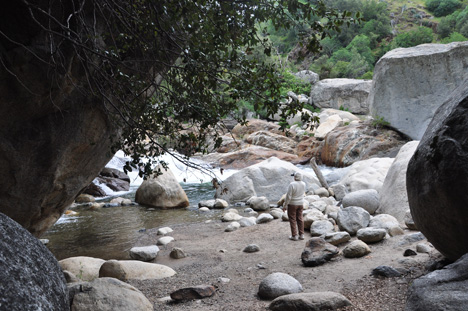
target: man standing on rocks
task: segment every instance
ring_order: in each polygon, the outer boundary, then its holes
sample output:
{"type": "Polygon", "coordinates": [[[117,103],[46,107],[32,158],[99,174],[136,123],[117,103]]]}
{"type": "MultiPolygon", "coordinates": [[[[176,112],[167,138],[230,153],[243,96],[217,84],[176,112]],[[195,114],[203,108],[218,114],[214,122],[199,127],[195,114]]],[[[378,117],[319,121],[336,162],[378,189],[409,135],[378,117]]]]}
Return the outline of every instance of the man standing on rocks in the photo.
{"type": "Polygon", "coordinates": [[[303,206],[303,203],[306,186],[302,179],[302,175],[299,171],[295,173],[290,176],[294,176],[294,181],[289,184],[287,193],[284,201],[283,208],[283,212],[287,207],[287,211],[292,235],[289,238],[292,240],[296,241],[300,239],[303,240],[304,238],[303,206]]]}

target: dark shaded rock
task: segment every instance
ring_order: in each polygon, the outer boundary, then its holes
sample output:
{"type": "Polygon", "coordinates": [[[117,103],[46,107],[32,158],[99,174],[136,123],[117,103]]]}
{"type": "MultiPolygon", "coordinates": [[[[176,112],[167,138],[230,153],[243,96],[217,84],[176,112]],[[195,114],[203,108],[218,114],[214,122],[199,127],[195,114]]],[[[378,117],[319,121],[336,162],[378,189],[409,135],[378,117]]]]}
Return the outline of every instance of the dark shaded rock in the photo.
{"type": "Polygon", "coordinates": [[[68,299],[68,291],[63,273],[56,259],[42,243],[17,223],[0,212],[0,299],[0,310],[16,311],[33,310],[69,310],[68,299]]]}
{"type": "Polygon", "coordinates": [[[243,252],[250,253],[252,253],[260,251],[260,247],[259,249],[258,245],[254,244],[249,244],[251,245],[247,245],[243,250],[243,252]]]}
{"type": "Polygon", "coordinates": [[[117,192],[122,191],[128,191],[130,188],[130,182],[125,180],[119,179],[120,178],[102,177],[100,176],[96,178],[96,179],[99,184],[104,184],[112,190],[117,192]]]}
{"type": "MultiPolygon", "coordinates": [[[[4,5],[1,16],[2,25],[9,25],[2,28],[3,35],[0,40],[2,45],[1,58],[4,65],[0,67],[0,92],[1,96],[0,115],[0,170],[2,174],[0,181],[0,212],[4,213],[38,237],[52,226],[80,192],[93,180],[112,157],[111,148],[111,136],[115,141],[120,136],[117,129],[119,125],[104,106],[102,96],[93,96],[83,90],[89,81],[80,61],[72,47],[63,42],[63,33],[54,38],[53,32],[46,33],[38,23],[49,23],[45,19],[38,22],[34,21],[28,7],[22,2],[14,1],[4,5]],[[60,48],[50,42],[62,42],[60,48]],[[64,66],[54,71],[54,65],[64,66]],[[61,60],[55,62],[58,52],[61,60]],[[7,40],[8,37],[13,39],[17,44],[7,40]]],[[[58,23],[66,23],[66,19],[77,9],[72,2],[51,4],[50,12],[58,19],[58,23]]],[[[39,1],[37,5],[45,5],[45,1],[39,1]]],[[[75,29],[79,34],[82,29],[75,29]]]]}
{"type": "Polygon", "coordinates": [[[170,297],[174,300],[181,301],[186,300],[201,299],[213,296],[215,293],[215,289],[213,286],[209,285],[200,285],[198,286],[197,286],[185,288],[180,289],[170,294],[170,297]]]}
{"type": "Polygon", "coordinates": [[[407,257],[410,256],[416,256],[417,254],[416,252],[410,249],[406,249],[404,252],[403,256],[407,257]]]}
{"type": "Polygon", "coordinates": [[[401,273],[397,270],[392,267],[388,266],[379,266],[374,269],[373,269],[371,274],[374,276],[380,276],[388,278],[391,277],[400,277],[401,275],[401,273]]]}
{"type": "Polygon", "coordinates": [[[432,272],[413,281],[408,293],[406,311],[438,311],[443,310],[458,311],[462,311],[466,310],[468,303],[468,254],[461,257],[457,262],[447,266],[443,269],[432,272]]]}
{"type": "Polygon", "coordinates": [[[465,81],[436,112],[408,166],[407,175],[407,187],[409,203],[414,222],[418,228],[434,246],[438,250],[449,259],[454,260],[468,252],[468,225],[468,210],[466,202],[468,201],[468,101],[468,81],[465,81]]]}
{"type": "Polygon", "coordinates": [[[123,172],[118,170],[119,169],[104,167],[100,173],[100,176],[106,177],[119,179],[127,182],[130,183],[130,177],[123,172]]]}
{"type": "Polygon", "coordinates": [[[91,183],[83,192],[84,194],[88,194],[93,196],[94,197],[103,197],[107,195],[105,191],[99,186],[93,183],[91,183]]]}
{"type": "Polygon", "coordinates": [[[343,307],[351,305],[351,302],[344,296],[338,293],[332,292],[313,292],[309,293],[303,293],[284,295],[277,298],[271,302],[269,309],[275,311],[304,311],[309,310],[313,311],[326,310],[336,310],[343,307]]]}
{"type": "Polygon", "coordinates": [[[308,267],[312,267],[321,265],[325,263],[330,260],[340,252],[337,247],[331,244],[326,242],[323,238],[315,237],[306,242],[305,248],[301,255],[301,259],[304,266],[308,267]]]}

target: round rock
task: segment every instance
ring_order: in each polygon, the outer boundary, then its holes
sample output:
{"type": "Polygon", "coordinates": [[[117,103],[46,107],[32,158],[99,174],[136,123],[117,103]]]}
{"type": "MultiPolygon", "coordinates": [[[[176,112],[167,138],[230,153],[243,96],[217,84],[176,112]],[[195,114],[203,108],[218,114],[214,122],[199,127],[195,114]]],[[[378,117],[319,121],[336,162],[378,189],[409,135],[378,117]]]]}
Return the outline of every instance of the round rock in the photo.
{"type": "Polygon", "coordinates": [[[370,253],[371,251],[368,245],[362,241],[360,240],[355,240],[348,245],[343,249],[343,253],[344,257],[349,258],[353,258],[362,257],[370,253]]]}
{"type": "Polygon", "coordinates": [[[279,272],[268,275],[260,284],[258,294],[261,298],[266,299],[274,299],[280,296],[296,293],[299,293],[303,291],[302,285],[293,277],[284,273],[279,272]]]}

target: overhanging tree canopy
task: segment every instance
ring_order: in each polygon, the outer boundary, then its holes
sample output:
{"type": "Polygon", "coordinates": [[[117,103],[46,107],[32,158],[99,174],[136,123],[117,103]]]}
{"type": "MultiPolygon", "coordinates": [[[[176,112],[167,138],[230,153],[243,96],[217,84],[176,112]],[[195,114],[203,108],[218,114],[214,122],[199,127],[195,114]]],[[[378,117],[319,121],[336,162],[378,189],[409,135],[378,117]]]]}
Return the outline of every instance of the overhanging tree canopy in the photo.
{"type": "MultiPolygon", "coordinates": [[[[72,85],[91,97],[95,97],[122,128],[120,136],[114,139],[114,147],[132,155],[133,161],[127,168],[140,166],[141,156],[155,157],[174,147],[184,150],[188,155],[206,150],[208,136],[212,136],[216,144],[220,144],[219,131],[213,131],[223,118],[235,111],[240,100],[251,101],[256,109],[265,109],[270,116],[278,111],[280,75],[271,64],[264,63],[248,52],[262,44],[264,53],[270,54],[270,47],[267,40],[258,35],[260,22],[271,21],[275,27],[289,27],[308,22],[307,47],[313,51],[319,50],[319,40],[346,23],[354,22],[355,18],[352,14],[327,8],[322,1],[289,0],[281,1],[259,0],[205,0],[201,1],[143,0],[112,0],[80,1],[24,0],[6,7],[11,10],[11,17],[23,16],[25,28],[24,33],[8,26],[9,18],[3,19],[0,35],[3,46],[17,46],[49,65],[52,88],[65,88],[64,85],[72,85]],[[30,31],[44,31],[42,49],[29,49],[24,41],[30,31]],[[83,79],[77,80],[77,71],[83,79]]],[[[282,117],[298,112],[303,108],[298,102],[281,111],[282,117]]],[[[151,162],[140,168],[142,175],[151,172],[151,162]]],[[[1,58],[1,63],[8,72],[11,60],[1,58]]],[[[238,121],[244,121],[242,115],[237,115],[238,121]]],[[[25,81],[22,86],[27,90],[28,86],[25,81]]]]}

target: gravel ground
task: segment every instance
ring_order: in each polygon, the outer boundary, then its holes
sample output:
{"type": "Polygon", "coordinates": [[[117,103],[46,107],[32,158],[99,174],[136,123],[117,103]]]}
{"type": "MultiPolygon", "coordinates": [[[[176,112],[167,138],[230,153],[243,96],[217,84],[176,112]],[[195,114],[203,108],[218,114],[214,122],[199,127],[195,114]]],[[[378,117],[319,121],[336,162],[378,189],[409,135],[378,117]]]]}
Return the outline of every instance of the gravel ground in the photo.
{"type": "MultiPolygon", "coordinates": [[[[128,282],[141,291],[154,305],[154,310],[237,310],[267,310],[271,301],[261,300],[257,295],[259,284],[268,275],[275,272],[287,273],[297,279],[302,285],[305,292],[333,291],[343,293],[354,305],[341,310],[358,311],[370,310],[395,311],[404,310],[407,290],[413,279],[427,273],[426,266],[442,258],[437,251],[410,257],[402,256],[406,249],[415,249],[417,243],[400,246],[404,236],[388,238],[381,242],[370,245],[372,252],[365,257],[352,259],[344,258],[341,253],[331,261],[319,267],[303,267],[300,257],[308,237],[306,232],[306,241],[289,241],[289,223],[279,220],[275,220],[269,223],[239,229],[233,232],[223,232],[228,223],[215,222],[173,226],[171,235],[175,240],[160,251],[154,262],[172,267],[178,274],[168,279],[140,281],[135,280],[128,282]],[[216,294],[209,298],[183,302],[173,302],[167,297],[177,289],[204,284],[216,286],[216,294]],[[371,270],[380,265],[387,265],[396,268],[404,268],[408,273],[401,277],[384,279],[371,276],[371,270]],[[173,247],[180,247],[189,255],[182,259],[173,259],[168,255],[173,247]],[[249,244],[259,245],[260,251],[255,253],[246,253],[242,251],[249,244]],[[230,282],[223,282],[220,278],[227,278],[230,282]]],[[[157,239],[156,229],[151,229],[138,242],[135,246],[141,246],[155,244],[157,239]]],[[[417,232],[405,230],[405,235],[417,232]]],[[[339,245],[341,251],[347,245],[339,245]]]]}

